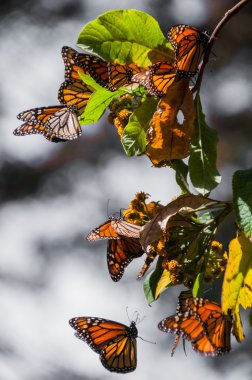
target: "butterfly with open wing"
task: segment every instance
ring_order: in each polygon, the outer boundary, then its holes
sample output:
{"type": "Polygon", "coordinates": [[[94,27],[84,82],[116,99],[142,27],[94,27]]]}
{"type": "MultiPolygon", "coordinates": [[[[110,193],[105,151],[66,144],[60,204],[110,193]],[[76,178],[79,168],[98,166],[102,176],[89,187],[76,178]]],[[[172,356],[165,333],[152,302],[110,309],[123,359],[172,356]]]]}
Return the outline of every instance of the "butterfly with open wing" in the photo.
{"type": "Polygon", "coordinates": [[[102,318],[92,317],[78,317],[69,320],[70,326],[76,330],[75,336],[88,344],[94,352],[98,353],[102,364],[105,368],[112,372],[122,373],[126,373],[134,371],[137,365],[137,355],[136,338],[138,335],[138,331],[136,327],[136,322],[132,321],[129,327],[121,323],[102,318]]]}
{"type": "MultiPolygon", "coordinates": [[[[230,351],[231,347],[230,342],[230,336],[232,324],[232,318],[228,315],[224,314],[220,306],[216,303],[207,299],[199,298],[193,298],[191,292],[187,291],[188,292],[181,292],[176,314],[159,321],[158,328],[162,331],[168,333],[174,333],[182,338],[190,341],[193,349],[200,354],[204,356],[218,356],[230,351]]],[[[172,353],[173,355],[179,339],[177,339],[173,348],[172,353]]]]}
{"type": "Polygon", "coordinates": [[[142,256],[144,252],[140,243],[139,234],[141,227],[119,218],[112,217],[104,223],[90,232],[87,236],[87,240],[91,241],[95,241],[104,239],[108,239],[107,250],[107,264],[110,275],[113,281],[117,282],[122,278],[125,269],[133,259],[137,258],[142,256]]]}
{"type": "Polygon", "coordinates": [[[168,32],[167,36],[168,40],[171,44],[175,52],[177,70],[180,77],[193,77],[197,72],[198,66],[201,60],[202,56],[205,52],[209,41],[209,37],[205,32],[201,32],[197,29],[193,27],[186,25],[182,24],[173,26],[168,32]]]}
{"type": "Polygon", "coordinates": [[[78,138],[81,134],[81,128],[79,124],[76,112],[75,106],[73,105],[68,106],[64,105],[58,105],[54,106],[44,107],[31,109],[22,112],[18,114],[17,118],[25,122],[24,124],[14,130],[14,135],[22,136],[26,135],[35,134],[41,134],[48,140],[54,142],[65,141],[74,139],[78,138]]]}
{"type": "Polygon", "coordinates": [[[65,66],[65,77],[66,81],[73,81],[80,80],[79,72],[85,74],[87,74],[94,78],[97,83],[113,92],[120,87],[127,85],[132,83],[132,76],[141,70],[136,64],[122,65],[113,63],[105,61],[98,57],[86,54],[80,53],[69,47],[65,46],[62,49],[62,55],[65,66]]]}

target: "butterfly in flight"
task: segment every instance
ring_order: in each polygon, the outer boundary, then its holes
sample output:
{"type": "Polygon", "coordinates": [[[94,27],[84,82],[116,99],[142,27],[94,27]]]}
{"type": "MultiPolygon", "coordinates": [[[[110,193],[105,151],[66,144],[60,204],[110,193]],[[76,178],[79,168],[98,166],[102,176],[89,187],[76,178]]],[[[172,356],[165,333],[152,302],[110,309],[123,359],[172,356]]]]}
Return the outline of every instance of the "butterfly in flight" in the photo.
{"type": "Polygon", "coordinates": [[[132,82],[139,83],[147,88],[149,94],[157,97],[161,97],[165,95],[174,82],[181,78],[177,75],[176,67],[174,65],[167,62],[160,62],[150,65],[147,70],[136,74],[132,78],[132,82]]]}
{"type": "Polygon", "coordinates": [[[53,142],[65,141],[74,139],[78,138],[81,134],[81,129],[78,120],[75,108],[73,105],[69,106],[63,105],[58,105],[46,107],[36,108],[21,112],[17,117],[19,119],[26,122],[14,130],[14,135],[18,135],[20,136],[32,134],[42,134],[47,139],[53,142]]]}
{"type": "MultiPolygon", "coordinates": [[[[231,347],[230,342],[230,336],[232,324],[232,321],[230,316],[223,313],[221,307],[216,303],[207,299],[199,298],[193,298],[190,291],[188,292],[182,292],[179,298],[179,302],[176,314],[159,321],[158,327],[161,331],[166,332],[174,333],[182,338],[190,341],[194,350],[204,356],[218,356],[230,351],[231,347]]],[[[173,354],[177,344],[177,340],[172,353],[173,354]]]]}
{"type": "Polygon", "coordinates": [[[115,91],[117,89],[122,86],[127,85],[132,83],[131,79],[134,74],[140,71],[140,69],[137,65],[133,64],[127,65],[121,65],[108,62],[101,59],[95,56],[79,53],[70,47],[64,46],[62,49],[62,55],[65,66],[65,77],[66,81],[80,81],[79,72],[85,74],[89,75],[94,78],[97,83],[111,91],[115,91]]]}
{"type": "Polygon", "coordinates": [[[120,218],[114,218],[112,217],[100,226],[90,232],[87,236],[87,240],[94,241],[104,239],[108,239],[107,248],[107,264],[110,275],[113,281],[117,282],[122,278],[125,269],[133,259],[137,258],[142,256],[144,252],[140,243],[139,234],[141,227],[130,223],[120,218]]]}
{"type": "Polygon", "coordinates": [[[88,344],[94,352],[98,353],[102,365],[111,372],[126,373],[134,371],[137,365],[137,354],[136,339],[138,335],[138,331],[136,327],[136,322],[132,321],[130,326],[106,319],[94,317],[78,317],[69,320],[70,326],[76,330],[75,336],[88,344]]]}
{"type": "Polygon", "coordinates": [[[197,72],[198,66],[201,60],[202,56],[206,50],[209,38],[206,32],[202,33],[197,29],[193,27],[186,25],[181,24],[173,26],[168,32],[167,36],[168,40],[171,44],[175,52],[176,62],[176,66],[180,77],[190,77],[194,76],[197,72]]]}

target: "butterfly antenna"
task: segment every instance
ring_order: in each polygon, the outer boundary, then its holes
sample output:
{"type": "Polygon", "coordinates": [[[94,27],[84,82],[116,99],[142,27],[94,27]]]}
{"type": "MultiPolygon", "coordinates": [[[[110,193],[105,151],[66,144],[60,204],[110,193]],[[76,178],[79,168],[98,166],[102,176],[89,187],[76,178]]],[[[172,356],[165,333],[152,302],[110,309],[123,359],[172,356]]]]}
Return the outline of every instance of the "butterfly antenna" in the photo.
{"type": "Polygon", "coordinates": [[[139,318],[139,313],[137,317],[136,324],[142,323],[141,322],[147,317],[145,316],[141,317],[143,318],[139,318]]]}
{"type": "Polygon", "coordinates": [[[128,308],[128,306],[126,306],[126,311],[127,317],[129,322],[131,323],[131,321],[129,317],[128,308]]]}
{"type": "Polygon", "coordinates": [[[139,336],[137,337],[144,341],[152,344],[156,344],[156,342],[153,342],[145,339],[139,336]]]}

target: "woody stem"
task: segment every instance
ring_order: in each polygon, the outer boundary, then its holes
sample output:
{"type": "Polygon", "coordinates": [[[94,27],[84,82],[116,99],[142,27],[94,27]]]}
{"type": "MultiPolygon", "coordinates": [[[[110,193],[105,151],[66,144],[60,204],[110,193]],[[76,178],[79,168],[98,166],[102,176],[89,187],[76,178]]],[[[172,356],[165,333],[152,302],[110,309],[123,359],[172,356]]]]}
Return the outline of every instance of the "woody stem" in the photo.
{"type": "Polygon", "coordinates": [[[239,12],[241,8],[247,4],[250,0],[241,0],[233,7],[226,12],[213,31],[211,35],[209,40],[207,49],[203,59],[199,67],[199,74],[195,85],[191,91],[199,93],[202,80],[203,74],[205,67],[208,62],[211,51],[216,38],[221,30],[224,26],[229,20],[232,17],[237,13],[239,12]]]}

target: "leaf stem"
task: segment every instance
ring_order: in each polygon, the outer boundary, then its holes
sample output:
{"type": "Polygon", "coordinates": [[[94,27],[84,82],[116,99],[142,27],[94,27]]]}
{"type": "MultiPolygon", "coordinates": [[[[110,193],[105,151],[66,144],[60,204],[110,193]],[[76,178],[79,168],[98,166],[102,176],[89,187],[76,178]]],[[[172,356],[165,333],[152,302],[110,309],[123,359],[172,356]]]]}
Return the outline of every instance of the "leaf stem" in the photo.
{"type": "Polygon", "coordinates": [[[195,85],[191,91],[199,93],[201,85],[203,74],[205,67],[208,62],[211,51],[214,43],[221,30],[224,26],[229,20],[232,17],[237,13],[239,12],[241,8],[245,6],[251,0],[241,0],[233,7],[226,12],[215,28],[211,34],[208,44],[208,46],[203,59],[199,67],[199,74],[195,85]]]}

